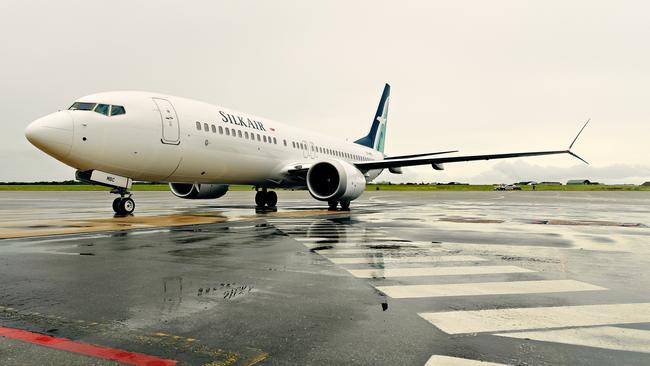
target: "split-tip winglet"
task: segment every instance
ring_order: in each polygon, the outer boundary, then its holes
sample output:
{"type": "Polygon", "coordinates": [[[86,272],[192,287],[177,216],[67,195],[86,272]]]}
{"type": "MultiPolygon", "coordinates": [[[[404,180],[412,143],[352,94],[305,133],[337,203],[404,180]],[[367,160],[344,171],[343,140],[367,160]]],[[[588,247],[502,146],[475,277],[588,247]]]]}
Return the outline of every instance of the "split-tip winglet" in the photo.
{"type": "Polygon", "coordinates": [[[586,164],[590,164],[588,162],[576,154],[571,151],[571,149],[577,140],[580,135],[586,127],[590,121],[590,118],[589,118],[580,130],[576,136],[571,143],[567,151],[569,154],[580,160],[586,164]]]}

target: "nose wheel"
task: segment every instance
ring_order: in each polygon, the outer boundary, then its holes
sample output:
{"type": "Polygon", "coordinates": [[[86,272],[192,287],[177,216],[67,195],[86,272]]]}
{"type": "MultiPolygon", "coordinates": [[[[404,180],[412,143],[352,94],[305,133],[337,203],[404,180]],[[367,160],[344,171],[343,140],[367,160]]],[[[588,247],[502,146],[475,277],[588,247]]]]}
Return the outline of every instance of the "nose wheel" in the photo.
{"type": "Polygon", "coordinates": [[[111,193],[115,193],[120,194],[121,197],[116,198],[113,202],[112,207],[115,213],[119,215],[129,215],[133,213],[135,208],[135,202],[131,197],[131,193],[127,191],[123,191],[111,191],[111,193]]]}

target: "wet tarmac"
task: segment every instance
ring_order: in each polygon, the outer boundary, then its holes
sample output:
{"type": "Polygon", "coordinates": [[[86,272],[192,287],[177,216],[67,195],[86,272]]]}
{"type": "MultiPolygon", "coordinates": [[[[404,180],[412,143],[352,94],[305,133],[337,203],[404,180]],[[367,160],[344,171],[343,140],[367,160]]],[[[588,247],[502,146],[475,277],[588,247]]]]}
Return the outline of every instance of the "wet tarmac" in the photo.
{"type": "Polygon", "coordinates": [[[368,192],[353,204],[351,212],[328,211],[305,192],[279,192],[278,212],[254,212],[252,192],[231,192],[220,200],[192,201],[178,199],[165,192],[137,192],[135,217],[113,217],[110,194],[102,192],[0,192],[0,325],[0,365],[85,364],[272,365],[476,365],[504,364],[511,365],[650,365],[650,193],[637,192],[368,192]],[[35,333],[34,342],[6,335],[2,332],[35,333]],[[47,345],[62,339],[72,345],[69,349],[47,345]],[[134,354],[163,360],[137,363],[134,354]],[[107,348],[123,358],[101,357],[107,348]],[[98,352],[76,352],[88,345],[99,348],[98,352]]]}

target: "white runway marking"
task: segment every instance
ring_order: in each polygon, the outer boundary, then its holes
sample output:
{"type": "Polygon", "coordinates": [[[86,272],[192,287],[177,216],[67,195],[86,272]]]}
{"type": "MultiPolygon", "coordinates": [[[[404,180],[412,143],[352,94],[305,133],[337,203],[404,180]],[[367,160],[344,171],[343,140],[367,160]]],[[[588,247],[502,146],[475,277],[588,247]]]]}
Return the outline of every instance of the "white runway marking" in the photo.
{"type": "Polygon", "coordinates": [[[507,333],[500,333],[495,335],[499,336],[549,342],[562,343],[583,346],[626,351],[650,353],[650,330],[644,330],[606,326],[601,327],[594,327],[539,331],[507,333]]]}
{"type": "MultiPolygon", "coordinates": [[[[358,237],[354,238],[342,236],[340,237],[291,237],[295,240],[302,242],[330,241],[336,240],[340,241],[351,242],[355,240],[359,240],[359,245],[365,242],[362,237],[358,237]]],[[[383,240],[402,240],[399,238],[390,237],[380,238],[383,240]]],[[[373,238],[373,240],[377,240],[377,238],[373,238]]]]}
{"type": "Polygon", "coordinates": [[[376,286],[376,288],[392,298],[412,298],[435,297],[491,295],[522,294],[587,291],[606,290],[605,288],[573,280],[542,280],[538,281],[491,282],[479,283],[471,283],[426,285],[384,286],[376,286]]]}
{"type": "Polygon", "coordinates": [[[303,244],[309,248],[313,248],[320,247],[324,245],[329,245],[333,247],[333,249],[344,248],[358,248],[381,249],[382,246],[389,247],[399,247],[403,248],[407,247],[416,248],[432,248],[430,247],[440,248],[436,244],[402,241],[401,239],[398,241],[392,241],[388,240],[384,241],[376,241],[368,242],[364,241],[352,242],[348,241],[344,242],[322,243],[303,242],[303,244]],[[375,248],[368,248],[373,247],[375,248]]]}
{"type": "Polygon", "coordinates": [[[414,268],[371,269],[348,269],[349,272],[356,277],[362,278],[385,277],[403,277],[426,276],[443,276],[466,275],[491,274],[508,273],[529,273],[534,271],[514,266],[457,266],[453,267],[436,267],[414,268]]]}
{"type": "Polygon", "coordinates": [[[462,311],[423,313],[418,314],[443,331],[449,334],[493,332],[500,332],[518,330],[573,327],[603,325],[638,323],[650,322],[650,303],[590,305],[551,307],[498,309],[471,311],[462,311]]]}
{"type": "Polygon", "coordinates": [[[378,253],[389,256],[390,254],[399,255],[413,253],[438,253],[445,252],[445,250],[438,248],[428,248],[406,247],[398,247],[360,248],[338,249],[326,249],[318,250],[317,253],[324,255],[339,255],[362,254],[369,254],[378,253]]]}
{"type": "Polygon", "coordinates": [[[361,264],[384,263],[401,263],[436,262],[448,262],[471,261],[485,261],[486,259],[473,256],[455,255],[448,256],[422,256],[400,257],[386,257],[382,256],[366,257],[340,258],[328,258],[331,262],[338,264],[361,264]]]}
{"type": "Polygon", "coordinates": [[[429,358],[425,366],[506,366],[505,364],[495,363],[461,358],[446,356],[434,355],[429,358]]]}
{"type": "Polygon", "coordinates": [[[330,240],[331,238],[330,239],[323,237],[301,237],[295,238],[294,236],[293,240],[294,239],[301,242],[312,242],[317,241],[330,240]]]}

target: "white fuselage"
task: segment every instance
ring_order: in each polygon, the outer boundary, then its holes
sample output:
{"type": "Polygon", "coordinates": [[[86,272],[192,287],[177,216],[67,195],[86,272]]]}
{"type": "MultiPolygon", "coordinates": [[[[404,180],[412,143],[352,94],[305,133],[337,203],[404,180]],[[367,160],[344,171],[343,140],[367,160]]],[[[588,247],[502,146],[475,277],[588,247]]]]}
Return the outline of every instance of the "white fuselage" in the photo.
{"type": "MultiPolygon", "coordinates": [[[[155,93],[125,91],[94,94],[81,98],[78,102],[97,103],[123,106],[126,113],[118,115],[106,115],[90,110],[66,110],[57,112],[34,121],[27,129],[26,133],[31,142],[42,150],[68,165],[82,171],[97,170],[144,181],[234,184],[248,184],[262,186],[305,186],[302,182],[286,181],[286,172],[300,166],[304,168],[319,161],[335,159],[350,162],[381,160],[383,154],[371,148],[329,137],[266,119],[198,101],[155,93]]],[[[368,181],[374,179],[382,170],[363,172],[368,181]]]]}

